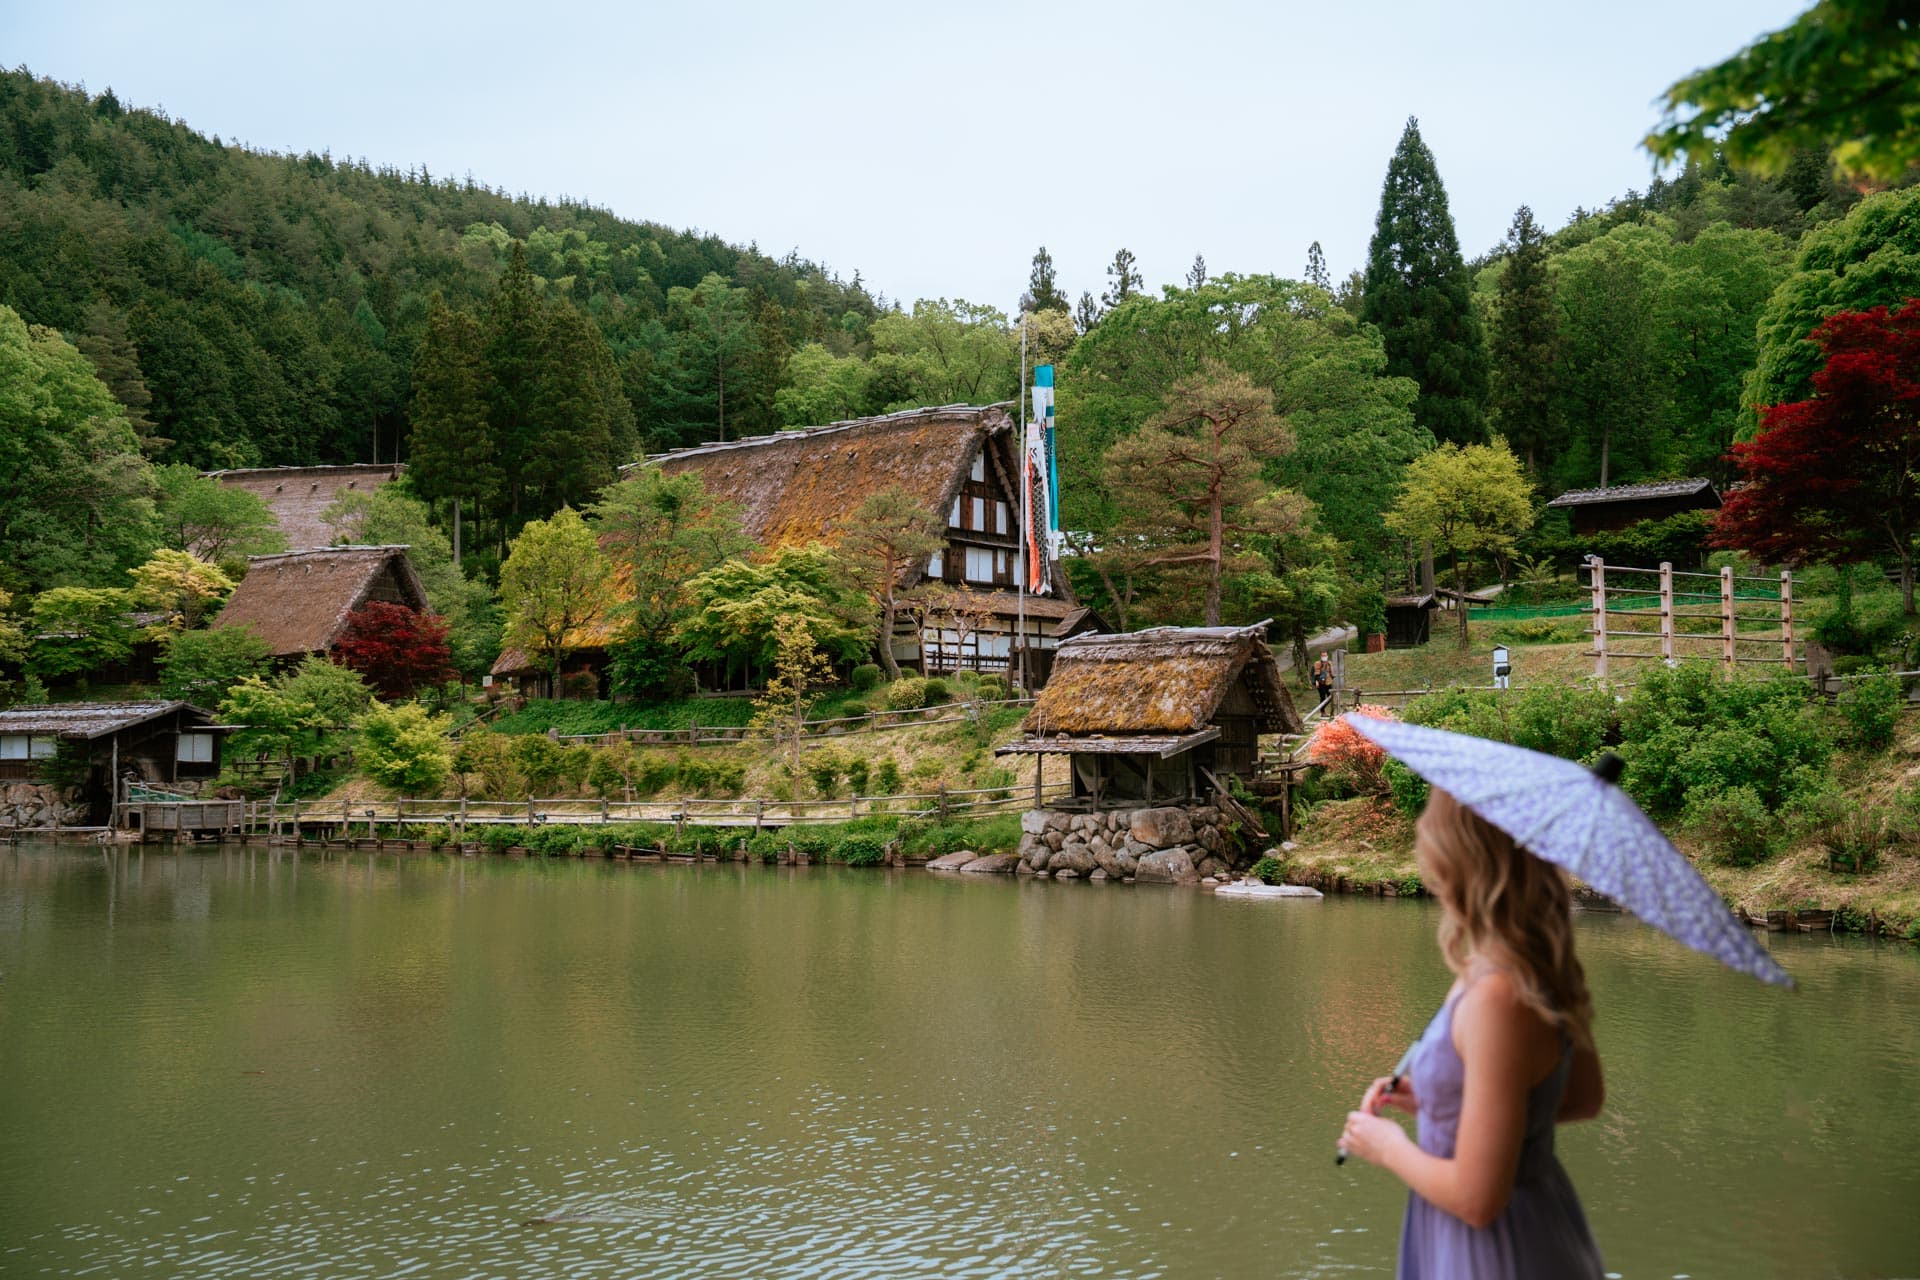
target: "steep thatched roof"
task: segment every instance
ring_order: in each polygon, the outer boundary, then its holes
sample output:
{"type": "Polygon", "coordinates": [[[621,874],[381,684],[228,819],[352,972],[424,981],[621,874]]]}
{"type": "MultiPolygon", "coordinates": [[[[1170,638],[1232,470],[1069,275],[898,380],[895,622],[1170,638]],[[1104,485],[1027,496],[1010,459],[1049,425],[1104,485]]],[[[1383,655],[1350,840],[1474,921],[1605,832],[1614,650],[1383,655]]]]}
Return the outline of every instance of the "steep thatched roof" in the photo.
{"type": "Polygon", "coordinates": [[[647,460],[670,474],[699,471],[708,492],[741,506],[743,530],[768,550],[834,538],[868,495],[897,485],[921,500],[929,511],[945,513],[964,480],[981,442],[1013,434],[1007,404],[979,407],[957,405],[921,409],[674,451],[647,460]]]}
{"type": "Polygon", "coordinates": [[[183,709],[200,723],[211,722],[211,713],[182,701],[149,700],[111,703],[77,703],[18,706],[0,710],[0,734],[34,734],[84,740],[99,738],[183,709]]]}
{"type": "Polygon", "coordinates": [[[1263,638],[1267,623],[1241,628],[1157,628],[1119,635],[1088,634],[1066,641],[1059,646],[1049,680],[1023,725],[1029,735],[1187,735],[1205,730],[1238,680],[1247,683],[1260,733],[1298,732],[1303,724],[1281,679],[1278,665],[1263,638]]]}
{"type": "Polygon", "coordinates": [[[325,547],[336,534],[321,518],[326,509],[346,491],[372,492],[405,472],[402,464],[391,464],[253,468],[203,473],[227,487],[242,489],[262,499],[273,514],[291,549],[325,547]]]}
{"type": "Polygon", "coordinates": [[[407,558],[405,546],[345,546],[249,558],[247,573],[214,624],[219,627],[248,626],[255,630],[277,658],[328,651],[339,639],[348,614],[372,600],[388,601],[424,611],[429,607],[425,590],[407,558]]]}

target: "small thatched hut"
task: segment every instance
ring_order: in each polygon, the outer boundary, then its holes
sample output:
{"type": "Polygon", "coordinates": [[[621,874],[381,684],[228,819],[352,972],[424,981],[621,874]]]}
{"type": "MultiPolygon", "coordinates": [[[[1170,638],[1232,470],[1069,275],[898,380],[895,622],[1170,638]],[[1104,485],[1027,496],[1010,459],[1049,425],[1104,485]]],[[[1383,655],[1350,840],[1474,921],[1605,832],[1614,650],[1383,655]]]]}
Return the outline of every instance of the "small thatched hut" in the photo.
{"type": "Polygon", "coordinates": [[[33,826],[106,822],[121,778],[168,786],[199,783],[218,775],[226,727],[215,725],[211,713],[182,701],[149,701],[18,706],[0,710],[0,826],[33,826]]]}
{"type": "Polygon", "coordinates": [[[249,558],[247,573],[214,623],[217,627],[245,626],[251,628],[266,642],[273,657],[287,661],[330,651],[343,635],[348,614],[374,601],[399,604],[424,613],[429,607],[425,589],[410,563],[404,546],[343,546],[249,558]]]}
{"type": "Polygon", "coordinates": [[[1074,803],[1094,807],[1175,802],[1204,796],[1214,788],[1208,777],[1249,776],[1257,763],[1258,735],[1300,731],[1303,725],[1265,638],[1268,622],[1243,627],[1157,628],[1120,635],[1081,635],[1063,643],[1056,653],[1051,677],[1024,723],[1026,737],[997,749],[997,754],[1065,754],[1072,759],[1074,803]]]}

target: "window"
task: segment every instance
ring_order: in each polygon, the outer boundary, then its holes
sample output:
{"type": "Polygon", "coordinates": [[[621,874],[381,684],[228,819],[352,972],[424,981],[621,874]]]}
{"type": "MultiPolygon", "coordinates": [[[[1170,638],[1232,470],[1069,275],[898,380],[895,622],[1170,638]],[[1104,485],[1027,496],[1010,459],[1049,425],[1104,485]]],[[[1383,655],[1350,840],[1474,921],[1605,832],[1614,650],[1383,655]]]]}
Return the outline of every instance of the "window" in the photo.
{"type": "Polygon", "coordinates": [[[30,759],[50,759],[56,755],[59,743],[57,738],[47,736],[35,735],[30,739],[29,752],[30,759]]]}
{"type": "Polygon", "coordinates": [[[936,550],[929,559],[926,571],[927,577],[935,579],[943,577],[944,571],[944,553],[936,550]]]}
{"type": "Polygon", "coordinates": [[[24,760],[28,758],[29,742],[27,735],[0,735],[0,759],[9,760],[24,760]]]}
{"type": "Polygon", "coordinates": [[[974,455],[970,474],[971,479],[977,482],[985,482],[985,470],[984,453],[974,455]]]}
{"type": "Polygon", "coordinates": [[[983,531],[987,528],[985,514],[985,498],[975,496],[971,500],[971,522],[968,528],[983,531]]]}
{"type": "Polygon", "coordinates": [[[962,499],[957,495],[954,499],[950,519],[950,527],[960,527],[962,518],[962,499]]]}
{"type": "Polygon", "coordinates": [[[177,759],[180,763],[211,764],[214,760],[214,735],[210,733],[181,733],[178,738],[177,759]]]}
{"type": "Polygon", "coordinates": [[[1024,577],[1026,556],[1020,552],[1016,552],[1012,558],[1012,580],[1016,587],[1024,586],[1024,577]]]}
{"type": "Polygon", "coordinates": [[[991,549],[970,547],[965,549],[965,576],[968,581],[989,584],[994,581],[993,564],[993,554],[991,549]]]}
{"type": "Polygon", "coordinates": [[[995,533],[1005,535],[1008,531],[1008,521],[1009,515],[1008,504],[1004,501],[995,501],[995,533]]]}

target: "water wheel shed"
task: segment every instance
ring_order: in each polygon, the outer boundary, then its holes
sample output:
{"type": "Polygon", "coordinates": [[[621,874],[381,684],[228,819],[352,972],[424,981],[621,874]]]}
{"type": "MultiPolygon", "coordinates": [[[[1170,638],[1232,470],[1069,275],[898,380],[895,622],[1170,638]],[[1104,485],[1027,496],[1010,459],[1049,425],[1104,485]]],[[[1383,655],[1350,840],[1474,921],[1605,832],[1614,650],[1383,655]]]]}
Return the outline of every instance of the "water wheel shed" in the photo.
{"type": "Polygon", "coordinates": [[[184,702],[157,700],[109,703],[69,703],[0,709],[0,788],[14,785],[48,786],[73,796],[92,821],[103,821],[111,804],[116,779],[130,775],[152,784],[198,783],[219,774],[225,727],[214,724],[211,713],[184,702]]]}
{"type": "Polygon", "coordinates": [[[1060,645],[1049,681],[1023,725],[1026,737],[997,749],[997,754],[1063,754],[1071,757],[1075,801],[1096,803],[1152,803],[1200,796],[1210,789],[1206,777],[1251,776],[1256,766],[1259,735],[1301,731],[1303,725],[1265,638],[1267,621],[1245,627],[1157,628],[1119,635],[1080,635],[1060,645]]]}

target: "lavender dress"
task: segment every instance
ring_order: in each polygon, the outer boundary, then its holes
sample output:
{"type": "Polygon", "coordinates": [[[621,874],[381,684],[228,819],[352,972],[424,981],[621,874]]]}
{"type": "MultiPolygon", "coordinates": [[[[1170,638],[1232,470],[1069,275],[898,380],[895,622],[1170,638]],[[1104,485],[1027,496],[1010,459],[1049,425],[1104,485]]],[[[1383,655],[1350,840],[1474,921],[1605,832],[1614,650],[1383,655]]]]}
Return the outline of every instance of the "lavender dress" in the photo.
{"type": "MultiPolygon", "coordinates": [[[[1520,1280],[1525,1277],[1555,1277],[1561,1280],[1601,1280],[1602,1262],[1573,1186],[1554,1153],[1554,1124],[1571,1067],[1573,1048],[1569,1045],[1554,1070],[1528,1093],[1524,1136],[1512,1198],[1502,1214],[1486,1228],[1475,1228],[1410,1192],[1401,1239],[1398,1276],[1403,1280],[1520,1280]]],[[[1457,993],[1448,999],[1415,1046],[1409,1073],[1419,1103],[1418,1144],[1423,1151],[1448,1159],[1454,1155],[1465,1069],[1450,1037],[1457,993]]]]}

